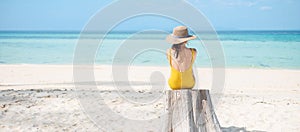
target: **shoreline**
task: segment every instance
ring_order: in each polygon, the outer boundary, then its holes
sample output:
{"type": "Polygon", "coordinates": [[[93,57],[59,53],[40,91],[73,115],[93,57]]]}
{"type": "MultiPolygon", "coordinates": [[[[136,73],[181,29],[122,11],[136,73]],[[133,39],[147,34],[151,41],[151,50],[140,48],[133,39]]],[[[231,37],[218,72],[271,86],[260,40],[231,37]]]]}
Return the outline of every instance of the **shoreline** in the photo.
{"type": "MultiPolygon", "coordinates": [[[[269,88],[277,88],[284,89],[284,87],[296,88],[300,88],[300,70],[284,69],[270,69],[248,68],[225,68],[220,71],[224,70],[225,88],[234,89],[241,87],[247,88],[247,89],[260,87],[269,88]]],[[[69,84],[74,82],[73,70],[73,65],[46,65],[26,64],[24,65],[0,65],[0,71],[2,75],[0,78],[0,86],[9,85],[36,84],[60,84],[69,83],[69,84]]],[[[170,67],[166,66],[165,67],[159,66],[131,66],[129,67],[120,65],[113,67],[110,65],[95,65],[93,70],[95,79],[95,81],[114,81],[112,77],[113,72],[115,76],[120,72],[122,74],[123,70],[127,70],[127,75],[130,81],[139,81],[148,82],[151,74],[157,71],[167,80],[169,76],[170,67]],[[117,71],[120,67],[122,71],[117,71]],[[116,70],[114,73],[112,68],[116,70]]],[[[198,88],[210,89],[213,81],[213,75],[212,68],[197,68],[197,70],[194,69],[194,73],[196,78],[196,88],[198,83],[198,88]]],[[[87,68],[91,68],[90,66],[80,65],[77,70],[86,70],[87,68]]],[[[76,82],[85,81],[94,81],[92,80],[80,80],[76,82]]],[[[216,68],[216,73],[218,73],[220,69],[216,68]]],[[[219,75],[223,76],[221,72],[219,75]]]]}
{"type": "MultiPolygon", "coordinates": [[[[298,68],[287,68],[271,67],[260,67],[244,66],[230,66],[226,67],[227,66],[221,68],[230,69],[252,69],[269,70],[287,70],[300,71],[300,67],[298,68]]],[[[0,66],[74,66],[74,64],[32,64],[23,63],[19,64],[0,64],[0,66]]],[[[131,65],[134,67],[169,67],[169,65],[144,65],[140,64],[142,65],[131,65]]],[[[113,65],[109,64],[94,64],[93,66],[97,67],[102,66],[104,66],[109,67],[113,65]]],[[[197,69],[212,69],[211,67],[203,66],[197,66],[197,69]]],[[[118,66],[128,66],[126,65],[115,65],[118,66]]]]}

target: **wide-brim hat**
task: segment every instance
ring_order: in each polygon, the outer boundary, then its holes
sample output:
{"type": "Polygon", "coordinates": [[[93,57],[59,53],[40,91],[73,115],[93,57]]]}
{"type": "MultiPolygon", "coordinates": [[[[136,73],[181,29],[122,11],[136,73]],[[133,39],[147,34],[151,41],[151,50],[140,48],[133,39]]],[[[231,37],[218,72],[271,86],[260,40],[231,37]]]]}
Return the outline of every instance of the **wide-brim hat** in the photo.
{"type": "Polygon", "coordinates": [[[179,44],[189,40],[195,39],[197,37],[194,35],[190,35],[188,34],[188,30],[186,26],[178,26],[173,29],[173,33],[169,35],[166,37],[166,41],[171,44],[179,44]]]}

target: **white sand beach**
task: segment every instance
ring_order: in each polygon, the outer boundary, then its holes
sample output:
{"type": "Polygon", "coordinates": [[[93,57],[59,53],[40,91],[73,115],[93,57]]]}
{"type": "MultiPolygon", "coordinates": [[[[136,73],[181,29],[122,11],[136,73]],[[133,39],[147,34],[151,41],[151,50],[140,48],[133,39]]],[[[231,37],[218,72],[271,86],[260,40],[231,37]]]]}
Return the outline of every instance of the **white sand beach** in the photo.
{"type": "MultiPolygon", "coordinates": [[[[72,65],[0,65],[0,125],[0,131],[37,131],[63,131],[103,131],[100,124],[97,126],[82,109],[74,83],[72,65]]],[[[224,88],[213,88],[212,96],[216,114],[221,125],[224,131],[282,131],[295,132],[300,130],[300,70],[271,69],[226,68],[225,83],[224,88]]],[[[121,95],[127,91],[115,89],[116,85],[112,78],[112,70],[110,66],[102,65],[98,65],[94,67],[95,79],[98,90],[101,91],[105,98],[105,103],[114,111],[124,117],[131,119],[137,119],[141,120],[159,117],[164,107],[164,101],[163,97],[145,105],[141,104],[140,106],[130,102],[124,97],[130,97],[135,98],[136,93],[128,91],[127,96],[118,96],[117,92],[121,92],[121,95]]],[[[148,93],[151,88],[149,84],[151,73],[158,71],[167,79],[169,72],[169,67],[134,66],[129,68],[128,78],[137,93],[148,93]]],[[[199,68],[197,71],[197,89],[211,89],[212,77],[212,69],[208,68],[199,68]]],[[[143,128],[143,131],[155,131],[155,128],[150,126],[143,128]]],[[[86,80],[85,84],[88,88],[94,80],[86,80]]],[[[125,73],[119,73],[121,76],[125,73]]],[[[168,87],[166,85],[161,87],[168,87]]],[[[108,123],[115,123],[113,121],[108,123]]]]}

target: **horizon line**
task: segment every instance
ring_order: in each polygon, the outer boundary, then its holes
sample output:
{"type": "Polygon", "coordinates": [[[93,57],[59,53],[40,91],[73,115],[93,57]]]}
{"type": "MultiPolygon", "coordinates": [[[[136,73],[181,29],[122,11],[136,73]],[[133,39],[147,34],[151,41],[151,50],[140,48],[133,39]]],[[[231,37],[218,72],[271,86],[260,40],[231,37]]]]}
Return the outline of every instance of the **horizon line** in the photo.
{"type": "MultiPolygon", "coordinates": [[[[248,32],[255,31],[300,31],[300,29],[227,29],[229,30],[225,29],[220,29],[222,30],[214,30],[217,32],[221,32],[225,31],[226,32],[235,31],[239,32],[237,31],[250,31],[248,32]]],[[[81,30],[0,30],[0,32],[79,32],[79,33],[83,31],[81,30]]],[[[111,33],[126,33],[139,32],[139,30],[120,30],[116,31],[111,31],[111,33]]],[[[94,30],[92,31],[87,31],[87,33],[103,33],[108,31],[100,31],[94,30]]],[[[172,32],[172,30],[166,30],[166,32],[172,32]]],[[[197,32],[206,32],[204,31],[194,31],[197,32]]],[[[142,29],[141,31],[143,31],[142,29]]]]}

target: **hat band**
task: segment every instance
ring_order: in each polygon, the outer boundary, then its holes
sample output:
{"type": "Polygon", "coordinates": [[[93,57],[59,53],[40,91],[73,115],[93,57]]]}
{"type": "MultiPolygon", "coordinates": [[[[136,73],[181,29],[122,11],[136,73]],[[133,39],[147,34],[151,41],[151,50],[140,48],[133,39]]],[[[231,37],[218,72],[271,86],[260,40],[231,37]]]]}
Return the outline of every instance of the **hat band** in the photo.
{"type": "Polygon", "coordinates": [[[172,34],[172,37],[177,38],[185,38],[189,36],[190,35],[182,36],[176,36],[172,34]]]}

